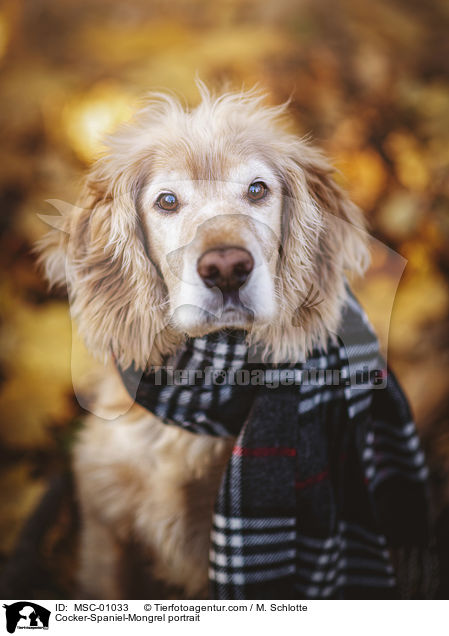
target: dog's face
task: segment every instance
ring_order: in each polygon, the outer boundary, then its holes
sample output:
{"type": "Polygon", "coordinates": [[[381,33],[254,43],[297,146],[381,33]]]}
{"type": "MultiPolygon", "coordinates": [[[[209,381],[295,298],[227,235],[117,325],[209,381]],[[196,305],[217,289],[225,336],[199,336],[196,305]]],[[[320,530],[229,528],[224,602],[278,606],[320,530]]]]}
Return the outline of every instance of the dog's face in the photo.
{"type": "Polygon", "coordinates": [[[140,214],[148,246],[148,253],[158,269],[167,287],[172,326],[181,332],[194,336],[225,327],[251,328],[255,324],[266,324],[273,320],[276,311],[275,278],[281,238],[282,185],[273,168],[251,151],[237,153],[230,139],[225,156],[220,156],[212,138],[205,148],[197,140],[193,140],[189,160],[169,148],[153,162],[158,166],[142,189],[139,202],[140,214]],[[200,172],[201,164],[213,173],[213,178],[206,179],[200,172]]]}
{"type": "Polygon", "coordinates": [[[172,97],[160,96],[143,109],[134,123],[121,129],[109,142],[109,152],[95,164],[87,181],[82,208],[75,208],[62,219],[62,232],[50,233],[43,242],[47,274],[51,282],[67,281],[72,311],[91,350],[107,357],[112,352],[122,365],[156,363],[187,335],[197,336],[226,327],[246,328],[249,341],[262,343],[277,359],[297,359],[313,346],[323,345],[337,328],[345,293],[345,270],[361,271],[368,260],[359,212],[331,179],[332,171],[319,151],[285,131],[278,121],[286,108],[263,106],[261,98],[250,94],[227,94],[214,100],[202,86],[202,101],[196,109],[187,112],[172,97]]]}

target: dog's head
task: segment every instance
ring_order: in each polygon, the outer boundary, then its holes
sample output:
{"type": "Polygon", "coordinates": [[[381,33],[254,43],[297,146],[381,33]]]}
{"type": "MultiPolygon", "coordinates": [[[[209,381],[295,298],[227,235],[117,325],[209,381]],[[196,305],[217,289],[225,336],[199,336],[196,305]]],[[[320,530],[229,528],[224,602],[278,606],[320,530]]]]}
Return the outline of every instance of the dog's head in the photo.
{"type": "Polygon", "coordinates": [[[42,243],[47,275],[52,283],[67,282],[72,311],[90,349],[106,356],[112,352],[122,365],[159,363],[161,356],[172,351],[185,335],[198,336],[227,326],[247,329],[250,341],[263,343],[276,358],[302,355],[314,345],[323,345],[337,328],[345,295],[345,271],[361,272],[368,261],[360,213],[332,179],[332,170],[320,152],[285,130],[281,123],[286,107],[266,107],[261,97],[252,93],[226,94],[214,99],[201,85],[202,103],[193,110],[185,110],[175,98],[160,95],[150,100],[132,123],[123,127],[108,141],[108,151],[94,166],[87,180],[82,206],[74,208],[62,220],[62,231],[51,232],[42,243]]]}

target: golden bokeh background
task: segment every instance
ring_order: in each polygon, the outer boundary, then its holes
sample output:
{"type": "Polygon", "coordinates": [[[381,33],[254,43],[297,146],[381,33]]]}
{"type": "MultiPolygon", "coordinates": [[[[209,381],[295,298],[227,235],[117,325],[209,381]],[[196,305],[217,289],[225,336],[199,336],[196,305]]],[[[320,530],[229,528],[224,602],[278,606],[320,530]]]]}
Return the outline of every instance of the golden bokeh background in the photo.
{"type": "MultiPolygon", "coordinates": [[[[193,104],[199,99],[194,79],[198,76],[211,86],[250,87],[257,83],[275,104],[291,97],[291,112],[299,135],[308,134],[325,149],[340,172],[339,178],[366,213],[373,238],[373,267],[357,291],[388,349],[388,359],[399,376],[410,399],[442,493],[447,486],[443,476],[449,465],[448,405],[449,371],[449,4],[443,0],[374,0],[368,3],[357,0],[216,0],[126,0],[5,0],[0,11],[0,124],[2,128],[0,190],[1,263],[0,438],[1,445],[0,496],[0,560],[5,563],[17,544],[19,533],[46,489],[49,478],[65,468],[72,440],[80,424],[81,409],[73,395],[72,373],[81,386],[92,364],[72,330],[65,296],[49,293],[36,268],[31,246],[48,229],[38,215],[55,213],[49,198],[75,203],[82,174],[101,148],[101,136],[131,115],[142,95],[152,90],[171,89],[193,104]]],[[[41,547],[56,583],[40,594],[70,594],[71,577],[70,560],[72,521],[70,510],[63,510],[41,547]]]]}

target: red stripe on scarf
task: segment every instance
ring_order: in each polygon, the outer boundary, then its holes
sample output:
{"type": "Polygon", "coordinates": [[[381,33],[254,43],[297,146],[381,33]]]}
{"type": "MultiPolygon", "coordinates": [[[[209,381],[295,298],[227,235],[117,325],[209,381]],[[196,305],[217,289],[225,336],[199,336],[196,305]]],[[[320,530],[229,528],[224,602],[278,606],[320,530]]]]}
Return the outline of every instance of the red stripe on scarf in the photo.
{"type": "MultiPolygon", "coordinates": [[[[321,472],[310,477],[303,481],[295,481],[295,489],[302,489],[320,482],[324,480],[329,474],[329,469],[327,468],[321,472]]],[[[347,460],[347,453],[341,453],[339,456],[339,461],[343,463],[347,460]]]]}
{"type": "Polygon", "coordinates": [[[251,448],[247,448],[239,446],[235,446],[233,450],[233,455],[241,456],[246,457],[261,457],[284,456],[291,457],[296,456],[297,452],[296,448],[282,447],[269,447],[251,448]]]}
{"type": "Polygon", "coordinates": [[[295,489],[303,489],[307,487],[318,483],[324,480],[329,474],[329,470],[325,470],[322,472],[314,475],[303,481],[299,481],[295,482],[295,489]]]}

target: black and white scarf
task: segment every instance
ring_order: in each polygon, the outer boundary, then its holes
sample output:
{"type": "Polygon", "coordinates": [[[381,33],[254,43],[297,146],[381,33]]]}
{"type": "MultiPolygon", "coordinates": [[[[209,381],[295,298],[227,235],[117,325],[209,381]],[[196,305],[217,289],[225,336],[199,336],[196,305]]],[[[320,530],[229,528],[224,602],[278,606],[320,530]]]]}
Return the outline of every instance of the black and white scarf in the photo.
{"type": "MultiPolygon", "coordinates": [[[[259,362],[257,348],[247,347],[242,331],[222,331],[188,341],[164,366],[142,375],[131,368],[119,371],[126,387],[137,402],[169,424],[176,425],[192,433],[237,438],[218,493],[212,523],[209,576],[212,596],[221,599],[288,598],[394,598],[401,594],[389,551],[397,549],[403,556],[425,547],[428,541],[427,470],[408,404],[393,374],[385,369],[374,332],[356,300],[350,293],[343,312],[341,333],[335,341],[330,340],[326,353],[315,349],[305,362],[278,365],[259,362]]],[[[419,572],[412,596],[426,595],[419,588],[425,574],[419,572]]]]}

